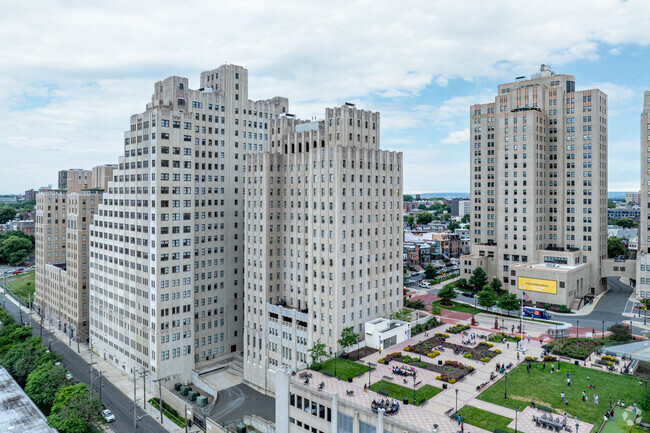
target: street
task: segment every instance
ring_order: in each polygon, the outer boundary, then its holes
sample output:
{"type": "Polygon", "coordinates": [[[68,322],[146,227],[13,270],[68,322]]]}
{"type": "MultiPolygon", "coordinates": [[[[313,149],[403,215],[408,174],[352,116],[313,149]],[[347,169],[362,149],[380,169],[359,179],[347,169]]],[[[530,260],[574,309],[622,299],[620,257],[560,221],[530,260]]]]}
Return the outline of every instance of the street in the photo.
{"type": "MultiPolygon", "coordinates": [[[[133,420],[132,401],[116,388],[110,381],[110,377],[103,380],[102,395],[102,401],[106,407],[112,411],[115,416],[116,420],[108,425],[115,433],[133,432],[133,420]]],[[[75,380],[86,384],[90,384],[90,367],[76,352],[56,338],[52,338],[52,350],[62,357],[62,363],[73,375],[75,380]]],[[[146,433],[167,433],[166,429],[161,426],[158,422],[147,415],[142,409],[138,407],[137,416],[143,418],[137,422],[137,432],[146,433]]],[[[20,314],[18,307],[2,293],[0,299],[4,308],[19,322],[20,314]]],[[[33,335],[40,336],[40,324],[35,320],[37,316],[32,314],[33,335]]],[[[46,346],[49,342],[49,335],[47,331],[47,326],[44,326],[43,335],[43,340],[46,346]]],[[[94,378],[94,389],[99,390],[98,379],[94,378]]],[[[28,321],[28,315],[23,312],[23,321],[28,321]]],[[[89,350],[86,346],[80,345],[81,350],[89,350]]],[[[170,423],[170,420],[165,420],[170,423]]]]}

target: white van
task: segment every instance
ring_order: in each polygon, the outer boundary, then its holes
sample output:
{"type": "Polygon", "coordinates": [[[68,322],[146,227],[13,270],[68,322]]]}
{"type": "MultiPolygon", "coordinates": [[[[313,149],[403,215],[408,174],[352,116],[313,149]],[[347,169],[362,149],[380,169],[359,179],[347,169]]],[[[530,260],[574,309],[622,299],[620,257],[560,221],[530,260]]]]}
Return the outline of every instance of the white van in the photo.
{"type": "Polygon", "coordinates": [[[432,285],[428,282],[424,281],[420,281],[418,284],[419,287],[426,288],[428,288],[432,285]]]}

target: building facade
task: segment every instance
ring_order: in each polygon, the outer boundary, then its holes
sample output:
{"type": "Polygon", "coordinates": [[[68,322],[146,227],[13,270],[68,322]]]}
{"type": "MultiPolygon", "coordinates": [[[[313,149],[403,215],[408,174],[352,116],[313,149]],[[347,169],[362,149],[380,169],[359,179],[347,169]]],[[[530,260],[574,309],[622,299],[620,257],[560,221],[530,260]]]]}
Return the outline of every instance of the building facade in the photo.
{"type": "MultiPolygon", "coordinates": [[[[91,170],[68,170],[66,183],[71,190],[55,190],[37,194],[35,233],[35,306],[39,312],[57,324],[59,328],[72,337],[77,336],[84,340],[88,339],[89,325],[89,284],[90,230],[106,185],[93,179],[91,170]]],[[[111,171],[113,166],[104,166],[104,170],[111,171]]]]}
{"type": "Polygon", "coordinates": [[[288,99],[282,98],[254,101],[248,99],[248,70],[235,64],[200,73],[200,89],[189,89],[188,78],[173,76],[155,83],[151,101],[143,112],[133,115],[124,136],[124,153],[110,180],[91,234],[91,332],[94,344],[100,355],[126,371],[144,368],[151,372],[150,378],[176,376],[176,381],[189,380],[192,369],[204,362],[242,350],[244,319],[244,192],[247,160],[250,155],[267,150],[270,121],[288,110],[288,99]]]}
{"type": "MultiPolygon", "coordinates": [[[[492,103],[474,105],[470,107],[471,149],[471,254],[463,257],[461,276],[467,277],[477,265],[483,267],[490,278],[499,277],[506,289],[517,293],[525,286],[532,300],[556,303],[549,292],[537,291],[534,286],[518,284],[518,277],[525,277],[527,265],[556,263],[576,267],[588,267],[588,276],[579,285],[573,280],[565,281],[564,294],[556,290],[557,299],[577,298],[602,292],[606,287],[605,279],[601,278],[600,261],[607,256],[607,95],[598,89],[575,91],[575,78],[570,75],[557,75],[543,64],[539,72],[530,78],[499,85],[497,95],[492,103]]],[[[563,274],[559,271],[555,274],[546,272],[546,278],[559,284],[563,274]]]]}
{"type": "Polygon", "coordinates": [[[401,308],[402,274],[402,153],[380,150],[380,113],[358,109],[349,103],[340,107],[326,109],[324,121],[302,121],[286,115],[270,123],[270,145],[267,152],[252,155],[246,160],[245,219],[245,307],[244,375],[246,382],[273,393],[277,367],[284,365],[294,369],[311,362],[308,351],[320,339],[329,355],[340,351],[338,341],[344,328],[351,327],[362,336],[364,322],[387,315],[401,308]]]}
{"type": "Polygon", "coordinates": [[[641,212],[637,248],[637,254],[636,277],[637,275],[636,294],[637,298],[641,298],[650,297],[650,91],[645,91],[642,112],[640,118],[640,162],[641,166],[640,183],[640,208],[641,212]]]}

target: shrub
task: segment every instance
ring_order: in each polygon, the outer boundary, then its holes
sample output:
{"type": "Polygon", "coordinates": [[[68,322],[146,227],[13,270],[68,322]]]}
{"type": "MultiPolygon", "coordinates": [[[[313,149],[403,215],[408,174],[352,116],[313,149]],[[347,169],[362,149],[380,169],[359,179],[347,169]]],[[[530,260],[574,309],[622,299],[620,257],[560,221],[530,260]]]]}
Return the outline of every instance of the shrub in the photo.
{"type": "Polygon", "coordinates": [[[471,353],[467,352],[465,353],[464,353],[463,357],[466,358],[470,358],[472,357],[471,353]]]}
{"type": "Polygon", "coordinates": [[[526,361],[534,361],[537,359],[531,356],[527,356],[523,359],[526,361]]]}
{"type": "Polygon", "coordinates": [[[607,364],[607,366],[611,367],[613,364],[613,362],[609,361],[605,364],[607,364]]]}
{"type": "Polygon", "coordinates": [[[456,381],[456,379],[451,378],[450,380],[449,378],[449,383],[452,384],[454,384],[456,381]]]}
{"type": "Polygon", "coordinates": [[[404,363],[408,363],[413,362],[412,358],[408,355],[406,355],[402,358],[402,362],[404,363]]]}
{"type": "Polygon", "coordinates": [[[322,364],[320,363],[313,363],[310,365],[310,369],[316,371],[320,371],[321,367],[322,369],[322,364]]]}
{"type": "Polygon", "coordinates": [[[442,376],[439,375],[437,376],[436,377],[437,380],[442,380],[442,376]]]}
{"type": "Polygon", "coordinates": [[[601,359],[607,361],[612,361],[612,362],[616,360],[616,358],[612,356],[608,355],[603,355],[602,354],[601,359]]]}
{"type": "Polygon", "coordinates": [[[499,354],[503,353],[502,352],[502,350],[498,349],[494,349],[494,353],[499,354]]]}
{"type": "Polygon", "coordinates": [[[423,362],[419,362],[418,365],[419,368],[426,369],[428,365],[427,363],[423,362]]]}
{"type": "Polygon", "coordinates": [[[402,349],[405,351],[409,352],[410,350],[410,346],[406,346],[402,349]]]}
{"type": "Polygon", "coordinates": [[[558,311],[561,313],[570,313],[571,311],[571,309],[566,306],[567,305],[563,305],[565,304],[559,306],[558,311]]]}
{"type": "Polygon", "coordinates": [[[551,355],[547,355],[545,356],[544,357],[544,361],[548,362],[552,361],[556,361],[557,359],[557,357],[551,355]]]}
{"type": "Polygon", "coordinates": [[[485,363],[489,362],[491,358],[488,357],[484,357],[480,359],[480,361],[485,363]]]}
{"type": "Polygon", "coordinates": [[[456,334],[466,330],[471,328],[470,327],[469,325],[458,324],[447,329],[446,331],[452,333],[456,334]]]}
{"type": "Polygon", "coordinates": [[[382,364],[386,364],[386,360],[382,358],[383,359],[379,359],[378,362],[382,364]]]}
{"type": "Polygon", "coordinates": [[[428,352],[427,357],[433,358],[439,355],[441,353],[438,351],[434,351],[429,353],[428,352]]]}
{"type": "Polygon", "coordinates": [[[486,341],[482,341],[478,343],[479,346],[483,346],[492,347],[494,346],[494,344],[485,342],[486,341]]]}

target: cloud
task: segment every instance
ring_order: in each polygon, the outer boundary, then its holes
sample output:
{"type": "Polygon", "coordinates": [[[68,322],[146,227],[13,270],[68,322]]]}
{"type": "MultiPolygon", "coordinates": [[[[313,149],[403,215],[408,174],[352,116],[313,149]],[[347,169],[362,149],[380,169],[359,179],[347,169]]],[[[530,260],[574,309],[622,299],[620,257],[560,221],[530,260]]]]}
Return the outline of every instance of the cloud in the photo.
{"type": "Polygon", "coordinates": [[[464,130],[456,131],[452,132],[444,139],[440,141],[444,144],[455,144],[464,143],[469,141],[470,133],[469,128],[465,128],[464,130]]]}

